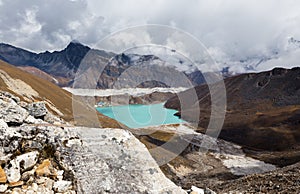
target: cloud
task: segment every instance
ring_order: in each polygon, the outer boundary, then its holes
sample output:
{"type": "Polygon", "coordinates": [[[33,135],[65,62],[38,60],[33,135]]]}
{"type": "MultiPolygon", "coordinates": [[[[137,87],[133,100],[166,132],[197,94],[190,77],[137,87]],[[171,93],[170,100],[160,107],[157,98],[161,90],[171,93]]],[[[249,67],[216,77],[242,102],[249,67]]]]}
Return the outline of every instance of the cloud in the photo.
{"type": "Polygon", "coordinates": [[[286,53],[277,58],[272,59],[265,62],[264,62],[257,67],[256,71],[264,71],[273,69],[275,67],[279,67],[290,68],[300,66],[299,62],[300,60],[300,49],[297,49],[297,50],[286,53]]]}
{"type": "Polygon", "coordinates": [[[0,23],[1,27],[0,34],[0,41],[9,43],[35,51],[45,51],[46,49],[53,50],[65,47],[67,43],[74,39],[82,39],[84,42],[89,43],[98,39],[95,26],[101,26],[104,17],[94,15],[88,12],[87,6],[87,2],[79,0],[80,1],[63,1],[55,0],[45,1],[29,0],[25,2],[21,0],[11,1],[7,0],[3,0],[0,6],[0,23]]]}
{"type": "Polygon", "coordinates": [[[104,38],[95,42],[93,46],[95,48],[113,52],[116,53],[120,53],[132,48],[142,45],[150,44],[152,41],[151,37],[147,30],[147,27],[141,26],[143,27],[130,28],[124,29],[120,31],[115,32],[104,38]]]}
{"type": "MultiPolygon", "coordinates": [[[[177,0],[128,0],[124,1],[114,0],[105,1],[101,0],[51,0],[47,1],[29,0],[25,1],[19,0],[0,0],[0,41],[8,43],[35,51],[56,50],[65,47],[72,39],[76,39],[83,43],[93,47],[98,42],[109,34],[124,28],[138,25],[153,24],[169,25],[183,30],[191,34],[207,47],[212,56],[218,61],[234,66],[239,64],[234,62],[254,57],[266,57],[283,50],[287,37],[294,37],[300,40],[300,2],[296,0],[279,0],[275,2],[271,0],[251,0],[246,1],[234,0],[214,0],[210,1],[202,0],[181,1],[177,0]]],[[[145,37],[154,41],[166,41],[168,38],[161,38],[159,32],[151,37],[145,37]]],[[[122,37],[123,43],[134,40],[135,37],[122,37]]],[[[180,47],[181,42],[169,42],[170,46],[180,47]]],[[[187,56],[191,53],[183,53],[187,56]]]]}

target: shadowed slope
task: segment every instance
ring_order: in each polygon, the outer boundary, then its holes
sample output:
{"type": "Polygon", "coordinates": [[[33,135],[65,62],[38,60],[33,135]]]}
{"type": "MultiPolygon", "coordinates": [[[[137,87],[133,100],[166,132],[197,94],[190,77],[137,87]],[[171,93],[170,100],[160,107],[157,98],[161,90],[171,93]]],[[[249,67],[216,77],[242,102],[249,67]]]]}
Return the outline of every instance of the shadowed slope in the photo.
{"type": "MultiPolygon", "coordinates": [[[[300,143],[300,68],[286,69],[280,68],[276,68],[271,71],[254,74],[245,74],[225,79],[225,83],[227,95],[227,106],[225,122],[219,137],[242,145],[251,149],[260,150],[280,151],[287,150],[298,150],[300,143]]],[[[178,97],[173,97],[164,105],[168,108],[173,108],[179,110],[178,116],[184,112],[186,116],[185,120],[191,121],[192,116],[197,106],[200,106],[201,112],[199,125],[199,131],[204,132],[208,124],[210,118],[211,106],[209,91],[207,85],[203,85],[195,87],[199,100],[190,107],[185,110],[180,110],[180,103],[178,97]]],[[[184,91],[181,95],[184,95],[184,91]]]]}

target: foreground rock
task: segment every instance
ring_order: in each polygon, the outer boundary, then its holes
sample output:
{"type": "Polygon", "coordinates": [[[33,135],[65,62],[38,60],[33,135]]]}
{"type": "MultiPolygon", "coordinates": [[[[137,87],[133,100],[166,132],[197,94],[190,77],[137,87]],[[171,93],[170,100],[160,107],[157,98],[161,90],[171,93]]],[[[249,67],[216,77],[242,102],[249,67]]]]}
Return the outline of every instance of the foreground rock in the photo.
{"type": "MultiPolygon", "coordinates": [[[[14,129],[15,133],[11,136],[1,136],[1,141],[6,149],[0,155],[5,156],[13,153],[4,164],[5,168],[4,176],[2,170],[0,188],[5,188],[8,186],[7,192],[13,191],[17,188],[23,192],[32,191],[38,191],[48,193],[73,191],[77,190],[78,193],[155,193],[185,193],[164,175],[144,145],[137,140],[131,133],[121,129],[113,129],[83,128],[69,127],[65,128],[50,126],[29,126],[25,125],[14,129]],[[10,141],[16,139],[15,145],[11,148],[10,141]],[[14,158],[15,154],[21,154],[14,158]],[[34,149],[35,151],[27,152],[34,149]]],[[[7,130],[13,130],[8,127],[7,130]]]]}
{"type": "Polygon", "coordinates": [[[102,129],[100,130],[96,128],[92,129],[82,128],[67,128],[66,131],[73,134],[77,134],[81,142],[72,140],[67,142],[70,148],[64,150],[63,152],[69,153],[69,157],[64,159],[64,162],[71,166],[75,176],[77,179],[77,186],[80,192],[89,191],[89,193],[173,193],[175,194],[186,193],[164,176],[159,167],[144,145],[137,140],[130,132],[120,129],[102,129]]]}

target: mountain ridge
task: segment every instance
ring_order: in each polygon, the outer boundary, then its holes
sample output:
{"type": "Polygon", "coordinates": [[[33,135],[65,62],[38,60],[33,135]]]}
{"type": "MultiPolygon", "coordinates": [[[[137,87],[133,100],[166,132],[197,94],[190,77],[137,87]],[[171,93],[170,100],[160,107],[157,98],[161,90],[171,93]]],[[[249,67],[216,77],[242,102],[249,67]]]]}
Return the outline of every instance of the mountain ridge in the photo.
{"type": "MultiPolygon", "coordinates": [[[[152,54],[134,54],[126,53],[117,54],[101,50],[96,50],[77,42],[72,41],[67,46],[67,47],[59,51],[35,53],[4,43],[0,43],[0,59],[16,66],[28,66],[35,67],[58,80],[57,86],[72,86],[79,66],[89,51],[96,51],[91,53],[96,57],[99,56],[105,58],[109,61],[106,65],[96,86],[103,89],[112,87],[109,83],[116,80],[127,68],[134,66],[142,66],[146,64],[156,66],[154,69],[159,69],[160,65],[174,69],[174,73],[176,72],[183,73],[186,77],[194,85],[198,85],[205,82],[204,76],[200,70],[194,70],[190,72],[186,68],[180,69],[180,66],[183,66],[182,61],[176,58],[177,62],[168,62],[152,54]]],[[[151,83],[140,83],[140,87],[169,87],[165,84],[159,83],[159,81],[153,80],[147,80],[151,83]]]]}

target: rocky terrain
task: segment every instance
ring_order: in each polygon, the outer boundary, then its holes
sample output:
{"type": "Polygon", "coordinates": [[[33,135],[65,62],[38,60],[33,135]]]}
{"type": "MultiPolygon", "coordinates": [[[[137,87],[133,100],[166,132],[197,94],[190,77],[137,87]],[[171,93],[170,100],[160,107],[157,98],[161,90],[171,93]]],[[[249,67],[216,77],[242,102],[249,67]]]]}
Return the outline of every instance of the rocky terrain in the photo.
{"type": "Polygon", "coordinates": [[[0,192],[5,193],[52,193],[56,192],[75,193],[75,184],[73,176],[70,170],[56,157],[59,157],[57,135],[65,131],[61,128],[53,126],[56,125],[67,125],[67,123],[52,114],[47,110],[45,102],[41,102],[27,103],[12,95],[6,92],[0,92],[0,104],[1,108],[0,117],[0,138],[1,142],[0,153],[0,192]]]}
{"type": "Polygon", "coordinates": [[[161,170],[144,145],[137,140],[131,133],[122,129],[108,129],[76,127],[72,126],[53,115],[48,111],[44,102],[27,103],[12,95],[6,92],[0,92],[0,104],[1,108],[0,119],[0,137],[1,141],[0,158],[0,192],[9,193],[145,193],[187,193],[165,177],[161,170]]]}
{"type": "Polygon", "coordinates": [[[300,163],[296,163],[296,164],[279,169],[268,173],[251,175],[235,180],[227,181],[213,188],[217,193],[299,193],[300,189],[299,175],[300,171],[300,163]]]}
{"type": "Polygon", "coordinates": [[[142,142],[146,145],[150,152],[157,162],[166,161],[166,158],[174,158],[160,167],[168,178],[169,178],[178,185],[186,189],[196,186],[199,188],[206,188],[205,193],[212,191],[219,193],[299,193],[300,183],[298,179],[299,175],[299,162],[295,164],[281,168],[277,167],[275,170],[270,164],[265,164],[261,161],[255,160],[244,153],[242,147],[219,139],[217,141],[205,135],[196,133],[193,129],[188,126],[172,125],[158,128],[150,127],[142,130],[134,131],[142,142]],[[178,153],[178,150],[184,150],[181,154],[177,155],[171,153],[178,153]],[[180,142],[185,148],[180,147],[180,142]],[[202,144],[203,140],[207,143],[202,144]]]}
{"type": "Polygon", "coordinates": [[[166,175],[169,178],[178,185],[188,190],[192,186],[196,186],[199,188],[208,188],[219,193],[223,193],[226,191],[226,187],[221,186],[226,183],[230,186],[229,181],[233,184],[241,177],[258,174],[275,170],[276,166],[257,160],[246,155],[241,146],[219,139],[217,140],[201,133],[196,133],[192,126],[185,124],[170,125],[155,127],[150,127],[142,129],[138,129],[133,131],[137,136],[147,147],[152,155],[161,167],[162,170],[166,175]]]}

